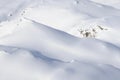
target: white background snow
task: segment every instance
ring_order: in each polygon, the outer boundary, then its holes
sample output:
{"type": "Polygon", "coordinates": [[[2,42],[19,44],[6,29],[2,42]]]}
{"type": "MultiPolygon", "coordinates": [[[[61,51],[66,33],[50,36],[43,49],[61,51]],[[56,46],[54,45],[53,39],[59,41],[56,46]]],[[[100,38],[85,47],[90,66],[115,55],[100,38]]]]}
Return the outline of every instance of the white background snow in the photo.
{"type": "Polygon", "coordinates": [[[120,36],[119,32],[120,28],[120,0],[0,0],[0,80],[120,80],[120,36]]]}

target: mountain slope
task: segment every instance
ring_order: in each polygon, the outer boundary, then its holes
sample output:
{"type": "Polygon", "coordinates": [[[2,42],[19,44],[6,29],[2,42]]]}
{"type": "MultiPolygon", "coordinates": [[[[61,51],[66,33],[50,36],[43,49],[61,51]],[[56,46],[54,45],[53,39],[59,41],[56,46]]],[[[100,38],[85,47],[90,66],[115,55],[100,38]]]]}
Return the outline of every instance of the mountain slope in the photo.
{"type": "MultiPolygon", "coordinates": [[[[114,6],[113,1],[109,0],[111,2],[103,3],[107,1],[99,0],[95,0],[97,1],[91,0],[10,0],[12,1],[6,0],[0,0],[0,65],[0,80],[81,80],[120,80],[120,40],[119,27],[120,11],[118,5],[114,6]]],[[[116,2],[117,5],[120,2],[116,2]]]]}
{"type": "Polygon", "coordinates": [[[5,37],[1,38],[0,43],[2,45],[16,46],[19,47],[36,50],[44,53],[44,55],[57,59],[65,61],[78,60],[85,59],[93,61],[103,62],[109,64],[114,64],[114,65],[119,67],[119,61],[120,51],[119,47],[118,47],[113,44],[109,43],[94,39],[80,39],[76,37],[74,37],[64,32],[53,29],[49,27],[36,22],[31,20],[28,20],[24,19],[24,21],[20,24],[18,25],[23,26],[18,28],[17,29],[17,30],[11,34],[5,37]],[[114,51],[113,49],[114,47],[114,51]],[[109,54],[109,58],[108,56],[109,54]],[[64,55],[65,54],[67,55],[64,55]],[[115,62],[117,63],[114,63],[115,62]]]}
{"type": "Polygon", "coordinates": [[[0,79],[3,80],[25,80],[23,79],[32,80],[36,80],[40,79],[49,80],[60,80],[62,79],[77,80],[81,79],[86,80],[109,80],[115,80],[113,79],[119,80],[120,76],[119,77],[120,71],[120,70],[111,65],[105,64],[96,63],[84,61],[76,61],[76,60],[69,62],[65,62],[54,59],[52,59],[48,57],[44,56],[45,55],[39,52],[31,50],[21,48],[6,46],[0,46],[0,64],[2,64],[0,68],[0,75],[1,73],[0,79]],[[37,54],[35,53],[37,52],[37,54]],[[37,55],[37,57],[35,56],[37,55]]]}

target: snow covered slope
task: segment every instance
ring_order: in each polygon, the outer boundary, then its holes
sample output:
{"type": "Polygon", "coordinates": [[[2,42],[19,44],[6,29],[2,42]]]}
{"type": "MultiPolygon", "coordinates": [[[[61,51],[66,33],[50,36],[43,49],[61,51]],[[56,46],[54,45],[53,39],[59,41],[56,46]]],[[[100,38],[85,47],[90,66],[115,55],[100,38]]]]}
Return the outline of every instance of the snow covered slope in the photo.
{"type": "Polygon", "coordinates": [[[36,51],[25,49],[13,47],[5,46],[0,46],[0,54],[1,52],[0,59],[0,64],[2,64],[0,67],[0,79],[3,80],[38,80],[44,79],[45,80],[67,80],[65,79],[73,80],[77,80],[81,79],[86,80],[105,80],[109,79],[110,80],[115,80],[113,79],[119,80],[120,77],[119,76],[120,72],[119,69],[115,68],[114,66],[101,64],[91,63],[85,62],[87,61],[82,61],[66,62],[62,62],[58,60],[52,59],[43,55],[42,53],[36,51]]]}
{"type": "Polygon", "coordinates": [[[0,0],[1,7],[0,8],[0,65],[0,80],[81,80],[120,80],[120,36],[119,32],[120,28],[119,29],[120,12],[119,8],[112,5],[112,1],[110,0],[105,1],[101,0],[43,0],[3,0],[5,1],[0,0]]]}
{"type": "Polygon", "coordinates": [[[92,1],[96,1],[94,2],[100,3],[106,5],[107,5],[120,9],[120,5],[118,4],[120,4],[120,0],[113,0],[115,1],[111,0],[90,0],[92,1]]]}

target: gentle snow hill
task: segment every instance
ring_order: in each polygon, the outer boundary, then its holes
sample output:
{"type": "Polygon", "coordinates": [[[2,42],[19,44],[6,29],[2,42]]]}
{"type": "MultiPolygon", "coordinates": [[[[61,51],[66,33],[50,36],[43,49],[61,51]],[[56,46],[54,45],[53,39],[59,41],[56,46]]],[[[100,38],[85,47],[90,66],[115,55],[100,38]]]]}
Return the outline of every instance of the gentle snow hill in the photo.
{"type": "Polygon", "coordinates": [[[2,64],[0,67],[0,79],[3,80],[25,80],[23,79],[30,80],[36,80],[40,79],[49,80],[62,80],[66,79],[73,80],[80,80],[78,79],[87,80],[109,80],[119,80],[120,78],[119,73],[120,75],[120,70],[111,65],[106,64],[94,63],[83,61],[76,61],[76,60],[69,62],[64,62],[54,59],[50,58],[46,56],[42,53],[32,50],[15,47],[5,46],[0,46],[0,64],[2,64]]]}
{"type": "MultiPolygon", "coordinates": [[[[119,31],[119,25],[120,15],[120,10],[113,7],[104,5],[102,4],[96,3],[92,1],[88,0],[49,0],[34,0],[34,2],[31,0],[24,1],[22,0],[11,1],[13,4],[6,5],[9,1],[8,0],[2,1],[5,5],[6,6],[5,8],[1,2],[1,11],[2,12],[6,11],[5,12],[3,17],[1,14],[1,17],[6,18],[5,20],[11,21],[9,20],[16,19],[16,17],[22,18],[20,17],[26,17],[30,19],[34,20],[38,22],[52,27],[56,29],[61,30],[68,33],[78,37],[81,37],[80,32],[77,30],[83,29],[87,29],[95,27],[98,25],[105,27],[109,30],[110,28],[110,31],[105,31],[97,32],[96,38],[104,41],[109,42],[115,45],[120,46],[120,41],[119,36],[120,38],[119,31]],[[19,8],[15,6],[18,6],[19,3],[19,8]],[[4,11],[2,11],[3,10],[4,8],[4,11]],[[12,16],[9,15],[11,14],[12,16]],[[5,9],[6,7],[7,9],[5,9]],[[112,36],[112,40],[111,38],[112,36]],[[15,4],[16,3],[18,4],[15,4]],[[22,4],[23,3],[25,4],[22,4]],[[12,9],[14,10],[11,10],[12,9]]],[[[7,34],[5,32],[4,34],[0,32],[3,35],[7,34]]],[[[2,26],[2,22],[0,25],[1,26],[2,26]]],[[[3,20],[4,22],[4,19],[0,19],[3,20]]],[[[108,1],[111,2],[113,1],[108,1]]]]}
{"type": "Polygon", "coordinates": [[[0,43],[1,45],[14,46],[24,48],[31,49],[42,52],[44,55],[52,58],[61,60],[62,61],[81,60],[85,60],[100,63],[109,64],[113,65],[117,67],[120,67],[119,62],[120,64],[119,56],[120,58],[120,48],[116,46],[113,44],[94,39],[80,39],[76,37],[70,35],[64,32],[57,30],[54,29],[36,22],[36,21],[31,20],[27,19],[28,20],[24,19],[19,25],[19,27],[16,26],[16,31],[10,34],[5,36],[0,39],[0,43]],[[20,27],[21,26],[23,27],[20,27]]]}
{"type": "Polygon", "coordinates": [[[107,1],[101,0],[0,0],[0,65],[0,80],[58,80],[114,80],[120,80],[120,33],[119,35],[120,26],[119,22],[120,18],[120,9],[119,5],[120,1],[118,0],[105,0],[107,1]],[[84,32],[81,35],[81,31],[85,32],[87,31],[91,33],[91,37],[85,37],[84,32]]]}
{"type": "Polygon", "coordinates": [[[109,42],[115,45],[120,47],[120,41],[119,36],[120,38],[119,31],[119,25],[120,15],[120,10],[110,6],[108,6],[101,4],[97,3],[87,0],[53,0],[49,1],[45,0],[44,1],[37,4],[32,7],[29,7],[22,11],[25,13],[21,15],[23,16],[21,17],[25,17],[36,21],[43,24],[47,25],[56,29],[61,30],[68,33],[81,38],[81,36],[79,30],[82,29],[88,30],[92,28],[94,28],[98,25],[102,26],[104,29],[104,27],[109,30],[105,31],[97,31],[97,34],[95,34],[96,38],[104,41],[109,42]]]}
{"type": "Polygon", "coordinates": [[[70,32],[68,31],[72,29],[72,27],[74,27],[79,24],[79,26],[81,26],[85,24],[91,25],[92,23],[90,24],[86,23],[82,23],[92,19],[93,22],[93,19],[100,19],[105,17],[105,18],[113,16],[117,16],[118,15],[119,17],[120,11],[120,10],[114,8],[110,6],[106,6],[101,4],[95,3],[91,1],[85,0],[56,0],[58,1],[54,0],[49,1],[45,0],[42,4],[37,5],[30,8],[27,8],[27,10],[25,10],[25,12],[24,16],[30,19],[32,19],[36,20],[41,23],[45,24],[49,26],[53,26],[54,28],[62,30],[66,32],[70,32]]]}

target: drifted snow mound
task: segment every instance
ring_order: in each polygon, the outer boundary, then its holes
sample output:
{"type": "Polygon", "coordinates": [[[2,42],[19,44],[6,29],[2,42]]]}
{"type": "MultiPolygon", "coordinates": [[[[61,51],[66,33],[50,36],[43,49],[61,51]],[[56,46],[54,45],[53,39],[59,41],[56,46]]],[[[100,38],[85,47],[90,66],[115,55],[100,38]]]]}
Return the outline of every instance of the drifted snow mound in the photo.
{"type": "Polygon", "coordinates": [[[70,35],[66,33],[52,28],[45,25],[39,23],[35,21],[27,19],[24,19],[24,20],[20,25],[19,27],[16,27],[16,31],[6,36],[1,38],[0,40],[0,44],[2,45],[13,46],[30,49],[38,51],[44,54],[44,55],[49,57],[52,58],[67,62],[68,60],[68,62],[72,60],[85,60],[100,63],[108,64],[113,65],[117,67],[120,67],[119,62],[120,64],[120,48],[113,44],[106,42],[94,39],[80,39],[76,37],[70,35]],[[21,26],[23,27],[20,27],[21,26]]]}
{"type": "Polygon", "coordinates": [[[93,2],[95,0],[89,1],[91,0],[10,0],[0,0],[0,65],[0,80],[120,80],[120,45],[119,24],[120,16],[119,18],[120,10],[114,7],[108,6],[93,2]],[[80,29],[83,31],[82,34],[86,34],[86,30],[90,32],[92,31],[96,31],[95,38],[78,38],[80,34],[80,29]],[[96,29],[97,24],[103,28],[108,30],[103,30],[99,28],[96,29]]]}
{"type": "MultiPolygon", "coordinates": [[[[86,30],[87,29],[96,27],[98,25],[104,27],[108,29],[107,31],[99,31],[98,30],[97,35],[93,35],[91,36],[101,40],[108,42],[109,42],[115,45],[120,46],[120,41],[119,36],[120,38],[119,31],[119,25],[120,15],[120,10],[115,8],[111,6],[103,5],[99,3],[95,3],[94,1],[86,0],[49,0],[44,0],[40,2],[38,0],[38,5],[37,3],[32,7],[28,7],[22,11],[26,11],[25,12],[22,16],[36,21],[43,24],[47,25],[54,28],[68,33],[73,35],[77,37],[81,37],[81,35],[79,31],[78,30],[82,29],[82,28],[86,30]]],[[[119,0],[115,0],[117,1],[119,0]]]]}
{"type": "Polygon", "coordinates": [[[0,67],[0,79],[3,80],[37,80],[41,79],[48,80],[67,80],[65,79],[74,80],[80,80],[78,79],[87,80],[109,80],[119,80],[120,78],[119,73],[120,75],[120,70],[111,65],[105,64],[101,64],[90,62],[82,61],[78,61],[74,60],[71,62],[65,62],[55,59],[50,58],[45,56],[44,53],[39,53],[41,52],[37,51],[26,49],[14,47],[6,46],[0,46],[0,64],[2,64],[0,67]]]}
{"type": "MultiPolygon", "coordinates": [[[[23,15],[26,17],[31,19],[36,20],[41,23],[45,24],[60,30],[67,32],[76,25],[79,24],[83,24],[83,21],[91,20],[94,21],[90,23],[93,23],[95,21],[96,23],[96,19],[100,19],[104,17],[119,16],[120,12],[120,10],[117,9],[110,6],[108,6],[100,4],[87,0],[50,0],[52,1],[46,0],[42,0],[44,1],[40,4],[39,2],[38,6],[31,7],[27,8],[27,10],[25,14],[23,15]]],[[[89,23],[84,23],[87,24],[89,23]]]]}

